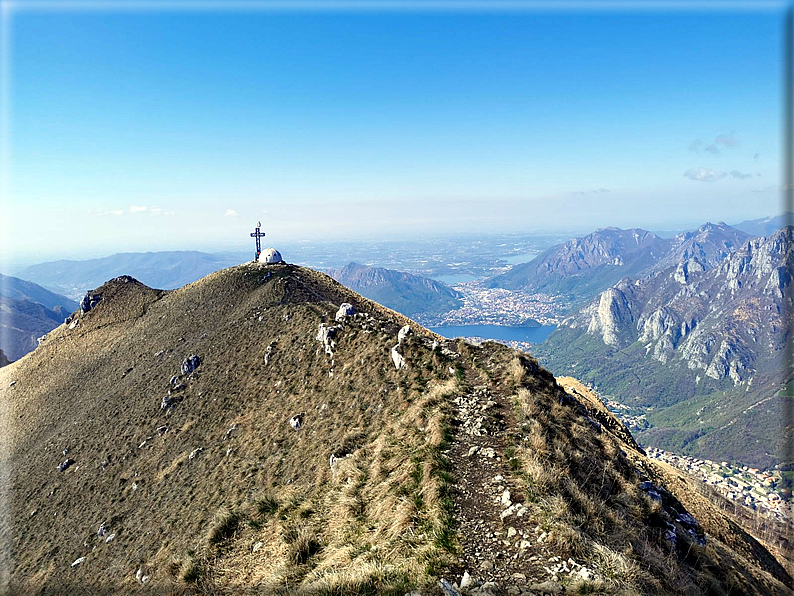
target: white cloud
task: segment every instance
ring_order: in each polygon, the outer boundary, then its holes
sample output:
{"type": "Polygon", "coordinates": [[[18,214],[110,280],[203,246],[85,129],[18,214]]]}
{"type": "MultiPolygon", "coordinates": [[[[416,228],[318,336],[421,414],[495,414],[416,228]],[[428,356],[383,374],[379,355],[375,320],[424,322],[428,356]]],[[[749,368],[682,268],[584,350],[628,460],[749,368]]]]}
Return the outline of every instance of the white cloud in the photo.
{"type": "Polygon", "coordinates": [[[151,216],[163,216],[174,215],[174,212],[164,210],[158,207],[152,207],[149,211],[151,216]]]}
{"type": "Polygon", "coordinates": [[[129,208],[130,213],[134,213],[143,212],[148,210],[148,206],[139,206],[131,205],[129,208]]]}
{"type": "Polygon", "coordinates": [[[124,211],[120,209],[116,210],[97,210],[89,209],[88,212],[90,215],[103,216],[109,215],[118,216],[122,216],[124,213],[124,211]]]}
{"type": "Polygon", "coordinates": [[[729,173],[732,177],[744,180],[743,179],[751,178],[754,176],[751,174],[745,174],[737,170],[733,170],[729,173]]]}
{"type": "Polygon", "coordinates": [[[227,209],[224,215],[224,216],[229,217],[236,217],[239,215],[238,214],[235,210],[231,209],[227,209]]]}
{"type": "Polygon", "coordinates": [[[714,142],[718,145],[722,145],[726,147],[734,147],[739,145],[739,142],[734,135],[734,132],[729,134],[722,134],[716,137],[714,142]]]}
{"type": "Polygon", "coordinates": [[[714,154],[719,154],[721,153],[720,149],[715,145],[717,144],[710,144],[704,148],[704,151],[714,154]]]}
{"type": "Polygon", "coordinates": [[[607,193],[611,190],[604,188],[598,188],[588,191],[573,191],[572,194],[576,196],[585,196],[589,194],[596,194],[607,193]]]}
{"type": "Polygon", "coordinates": [[[690,143],[689,147],[689,151],[698,152],[702,147],[704,143],[700,139],[696,139],[690,143]]]}
{"type": "Polygon", "coordinates": [[[696,168],[691,168],[684,172],[684,176],[694,181],[711,182],[723,178],[727,175],[726,173],[713,170],[706,168],[698,167],[696,168]]]}

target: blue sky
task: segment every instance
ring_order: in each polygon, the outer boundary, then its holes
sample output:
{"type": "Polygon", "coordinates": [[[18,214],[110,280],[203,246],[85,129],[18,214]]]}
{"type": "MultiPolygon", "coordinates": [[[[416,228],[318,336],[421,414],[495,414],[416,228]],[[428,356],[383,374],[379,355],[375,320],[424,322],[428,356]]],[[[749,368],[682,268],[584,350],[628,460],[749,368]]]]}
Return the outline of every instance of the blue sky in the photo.
{"type": "Polygon", "coordinates": [[[733,223],[778,212],[781,178],[781,9],[714,11],[561,11],[201,10],[63,10],[25,8],[24,1],[6,12],[7,177],[3,201],[6,255],[38,255],[42,250],[42,235],[65,256],[99,254],[123,250],[208,249],[248,245],[247,232],[261,219],[272,243],[318,237],[342,238],[464,232],[589,230],[608,225],[679,229],[711,220],[733,223]]]}

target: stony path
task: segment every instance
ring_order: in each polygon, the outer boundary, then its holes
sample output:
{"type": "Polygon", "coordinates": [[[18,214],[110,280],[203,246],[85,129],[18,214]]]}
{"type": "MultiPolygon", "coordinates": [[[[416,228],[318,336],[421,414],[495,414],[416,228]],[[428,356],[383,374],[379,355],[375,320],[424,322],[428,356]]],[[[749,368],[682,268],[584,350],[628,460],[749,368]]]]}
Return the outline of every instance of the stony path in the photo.
{"type": "Polygon", "coordinates": [[[498,583],[494,588],[503,593],[521,594],[526,585],[544,581],[548,576],[543,567],[546,560],[539,551],[537,540],[539,529],[530,521],[527,509],[523,505],[523,492],[515,483],[505,456],[504,419],[512,416],[505,397],[492,394],[486,386],[474,385],[468,393],[458,396],[455,400],[458,410],[454,422],[456,434],[448,455],[458,482],[455,503],[455,516],[458,521],[463,551],[457,581],[465,570],[475,580],[498,583]]]}

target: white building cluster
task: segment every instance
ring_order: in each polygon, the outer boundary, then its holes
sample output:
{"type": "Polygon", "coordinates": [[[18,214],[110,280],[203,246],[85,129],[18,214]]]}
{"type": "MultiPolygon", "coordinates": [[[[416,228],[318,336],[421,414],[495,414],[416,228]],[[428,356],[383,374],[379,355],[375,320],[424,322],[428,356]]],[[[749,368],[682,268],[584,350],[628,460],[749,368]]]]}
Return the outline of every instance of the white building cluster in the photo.
{"type": "Polygon", "coordinates": [[[646,449],[648,456],[668,464],[698,478],[705,484],[712,486],[730,500],[736,503],[786,522],[792,519],[790,504],[783,499],[780,473],[776,470],[762,470],[745,466],[734,466],[725,461],[719,462],[676,454],[651,447],[646,449]]]}

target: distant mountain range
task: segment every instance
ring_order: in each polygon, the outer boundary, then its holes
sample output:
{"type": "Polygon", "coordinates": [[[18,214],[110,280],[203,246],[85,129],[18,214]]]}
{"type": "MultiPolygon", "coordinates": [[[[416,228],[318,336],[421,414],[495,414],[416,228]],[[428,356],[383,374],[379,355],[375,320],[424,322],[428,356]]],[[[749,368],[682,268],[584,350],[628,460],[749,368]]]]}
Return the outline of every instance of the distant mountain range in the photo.
{"type": "Polygon", "coordinates": [[[197,280],[217,270],[241,263],[239,255],[213,254],[195,251],[162,251],[164,252],[122,253],[100,258],[87,260],[63,260],[32,265],[16,272],[18,276],[35,282],[74,299],[79,299],[88,290],[99,286],[110,279],[123,275],[130,275],[153,287],[161,289],[174,289],[197,280]]]}
{"type": "Polygon", "coordinates": [[[707,224],[691,235],[678,235],[670,252],[636,277],[623,279],[562,321],[559,327],[536,352],[556,374],[576,373],[581,378],[597,384],[601,392],[632,407],[643,408],[652,427],[637,436],[648,444],[678,452],[685,451],[716,459],[736,459],[757,465],[776,464],[782,450],[781,399],[775,395],[792,376],[791,368],[782,366],[787,333],[791,325],[792,227],[781,229],[767,238],[749,238],[734,247],[741,236],[722,224],[707,224]]]}
{"type": "Polygon", "coordinates": [[[37,345],[37,339],[61,324],[70,312],[59,306],[49,309],[41,304],[25,300],[17,300],[2,296],[0,300],[0,346],[9,359],[16,360],[33,350],[37,345]]]}
{"type": "Polygon", "coordinates": [[[60,306],[65,310],[71,312],[75,310],[78,306],[77,302],[59,294],[57,294],[35,283],[15,277],[0,274],[0,296],[18,300],[26,300],[38,303],[50,309],[60,306]]]}
{"type": "Polygon", "coordinates": [[[592,298],[624,277],[642,277],[684,259],[697,256],[705,267],[715,263],[744,242],[749,235],[721,222],[717,224],[707,223],[696,231],[679,234],[672,238],[662,238],[651,232],[637,228],[625,230],[613,227],[600,229],[584,237],[571,240],[550,248],[530,262],[514,266],[506,272],[489,280],[489,286],[534,293],[539,292],[563,295],[575,305],[592,298]]]}
{"type": "Polygon", "coordinates": [[[372,267],[354,263],[350,263],[342,269],[328,271],[330,275],[342,284],[366,297],[403,314],[421,321],[427,316],[439,314],[458,308],[461,304],[461,295],[441,282],[404,272],[378,267],[372,267]]]}
{"type": "Polygon", "coordinates": [[[65,317],[79,307],[77,303],[65,297],[54,293],[34,283],[10,276],[0,275],[0,346],[3,356],[16,361],[37,346],[37,339],[62,323],[65,317]]]}
{"type": "Polygon", "coordinates": [[[771,235],[780,229],[794,222],[794,213],[788,212],[783,212],[782,214],[753,220],[747,220],[733,225],[734,228],[741,230],[752,236],[758,237],[771,235]]]}

